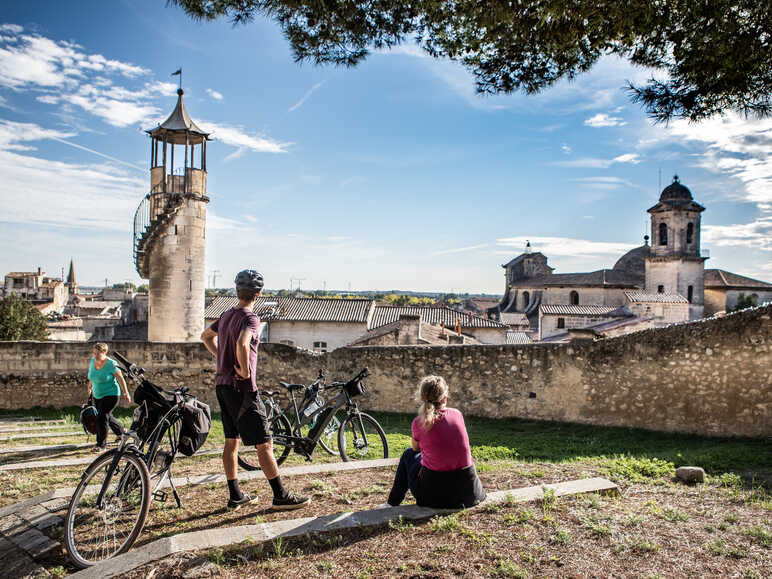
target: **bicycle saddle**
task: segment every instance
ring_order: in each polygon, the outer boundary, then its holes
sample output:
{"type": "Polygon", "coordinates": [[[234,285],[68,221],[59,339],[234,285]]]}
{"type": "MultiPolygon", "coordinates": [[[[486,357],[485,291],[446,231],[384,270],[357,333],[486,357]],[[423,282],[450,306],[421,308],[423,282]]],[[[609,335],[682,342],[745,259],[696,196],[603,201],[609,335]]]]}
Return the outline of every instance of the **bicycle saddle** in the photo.
{"type": "Polygon", "coordinates": [[[286,389],[290,391],[297,390],[301,390],[305,388],[305,386],[301,384],[289,384],[285,382],[280,381],[279,384],[286,389]]]}
{"type": "Polygon", "coordinates": [[[264,390],[261,392],[264,396],[268,397],[272,397],[278,394],[278,391],[272,391],[264,390]]]}

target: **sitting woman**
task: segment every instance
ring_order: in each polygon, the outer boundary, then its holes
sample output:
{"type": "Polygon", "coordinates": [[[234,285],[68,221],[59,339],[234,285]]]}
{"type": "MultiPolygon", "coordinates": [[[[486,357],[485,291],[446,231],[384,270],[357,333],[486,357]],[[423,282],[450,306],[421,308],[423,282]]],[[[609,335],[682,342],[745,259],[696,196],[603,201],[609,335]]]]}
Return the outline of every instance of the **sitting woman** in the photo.
{"type": "Polygon", "coordinates": [[[462,414],[459,410],[446,407],[448,387],[444,379],[438,376],[427,376],[421,381],[418,397],[422,403],[418,415],[412,422],[412,448],[407,448],[400,459],[393,486],[385,506],[397,506],[402,502],[409,488],[418,505],[435,508],[464,508],[473,506],[485,499],[485,493],[476,472],[471,455],[469,441],[462,414]]]}

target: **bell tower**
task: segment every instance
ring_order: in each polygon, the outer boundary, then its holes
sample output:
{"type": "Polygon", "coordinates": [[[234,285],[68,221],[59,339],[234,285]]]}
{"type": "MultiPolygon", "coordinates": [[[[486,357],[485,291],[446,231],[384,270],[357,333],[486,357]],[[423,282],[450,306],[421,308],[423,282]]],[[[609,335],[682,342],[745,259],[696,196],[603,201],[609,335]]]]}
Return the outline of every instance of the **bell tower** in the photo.
{"type": "Polygon", "coordinates": [[[646,257],[645,268],[645,289],[647,293],[661,293],[680,294],[690,302],[690,320],[702,318],[704,307],[704,262],[708,257],[702,257],[700,249],[701,214],[706,209],[694,201],[690,190],[681,184],[677,174],[672,183],[663,190],[658,203],[647,210],[651,217],[651,228],[652,242],[650,254],[646,257]]]}
{"type": "Polygon", "coordinates": [[[140,203],[134,217],[134,255],[135,265],[140,277],[149,280],[148,316],[148,340],[156,342],[190,342],[198,340],[203,328],[205,277],[207,183],[206,160],[206,146],[210,135],[200,129],[190,117],[184,107],[182,88],[179,88],[176,108],[163,123],[146,132],[150,135],[150,191],[140,203]]]}

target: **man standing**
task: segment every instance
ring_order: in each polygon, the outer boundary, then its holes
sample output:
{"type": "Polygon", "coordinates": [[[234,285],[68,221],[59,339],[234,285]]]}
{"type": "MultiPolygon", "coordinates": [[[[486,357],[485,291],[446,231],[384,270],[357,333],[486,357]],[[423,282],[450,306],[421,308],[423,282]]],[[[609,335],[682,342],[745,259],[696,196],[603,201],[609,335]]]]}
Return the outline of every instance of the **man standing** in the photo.
{"type": "Polygon", "coordinates": [[[205,346],[217,358],[216,391],[226,440],[222,456],[230,495],[227,507],[234,510],[257,499],[241,491],[237,475],[237,460],[240,437],[246,445],[256,445],[258,461],[273,491],[273,508],[277,510],[289,510],[302,507],[310,503],[310,499],[298,496],[283,487],[273,453],[270,426],[267,420],[265,407],[259,396],[256,381],[257,355],[259,340],[259,319],[253,312],[254,305],[263,288],[264,282],[261,274],[253,270],[242,270],[235,278],[238,305],[223,313],[220,318],[202,333],[201,339],[205,346]]]}

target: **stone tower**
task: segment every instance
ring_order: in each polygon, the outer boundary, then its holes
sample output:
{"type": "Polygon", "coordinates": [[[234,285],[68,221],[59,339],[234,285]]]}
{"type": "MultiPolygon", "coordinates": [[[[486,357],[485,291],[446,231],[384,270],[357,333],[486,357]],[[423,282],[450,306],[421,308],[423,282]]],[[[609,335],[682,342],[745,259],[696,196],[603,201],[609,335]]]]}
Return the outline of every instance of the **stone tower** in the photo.
{"type": "Polygon", "coordinates": [[[648,293],[677,293],[687,298],[690,303],[690,320],[703,318],[704,302],[704,262],[707,258],[700,255],[701,213],[706,209],[694,201],[690,190],[681,184],[676,174],[672,183],[663,190],[658,203],[647,211],[651,214],[651,230],[652,242],[650,254],[646,257],[645,268],[645,288],[648,293]]]}
{"type": "Polygon", "coordinates": [[[147,133],[151,136],[150,159],[150,190],[138,207],[134,221],[134,256],[136,268],[141,277],[149,280],[148,315],[148,340],[162,342],[196,342],[203,330],[205,275],[207,181],[206,164],[206,145],[210,135],[201,130],[188,115],[183,104],[183,91],[180,87],[176,107],[167,120],[147,133]]]}

